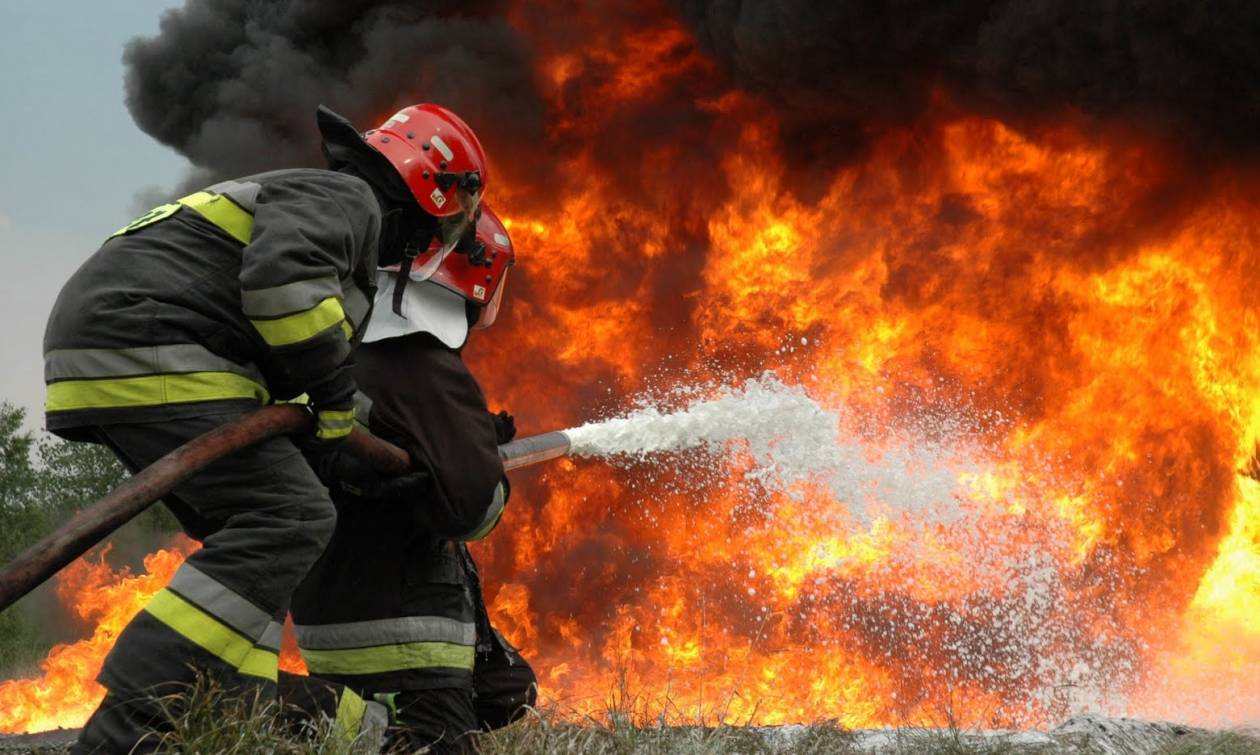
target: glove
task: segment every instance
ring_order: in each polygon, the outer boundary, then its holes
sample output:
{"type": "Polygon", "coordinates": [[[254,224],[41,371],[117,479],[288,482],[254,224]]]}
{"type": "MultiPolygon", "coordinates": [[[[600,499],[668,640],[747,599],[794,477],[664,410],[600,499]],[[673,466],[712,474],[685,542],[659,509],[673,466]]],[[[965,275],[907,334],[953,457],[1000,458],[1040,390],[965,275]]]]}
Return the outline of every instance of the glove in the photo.
{"type": "Polygon", "coordinates": [[[349,436],[353,428],[355,415],[353,401],[357,388],[352,372],[353,363],[349,359],[323,381],[307,391],[311,407],[316,419],[315,431],[307,438],[318,447],[326,447],[338,444],[349,436]]]}
{"type": "Polygon", "coordinates": [[[364,491],[366,497],[375,499],[387,505],[398,506],[409,506],[433,496],[433,481],[429,471],[415,471],[405,475],[381,480],[364,491]]]}
{"type": "Polygon", "coordinates": [[[494,426],[496,441],[500,446],[512,440],[515,436],[517,431],[515,425],[514,417],[505,410],[491,416],[494,426]]]}

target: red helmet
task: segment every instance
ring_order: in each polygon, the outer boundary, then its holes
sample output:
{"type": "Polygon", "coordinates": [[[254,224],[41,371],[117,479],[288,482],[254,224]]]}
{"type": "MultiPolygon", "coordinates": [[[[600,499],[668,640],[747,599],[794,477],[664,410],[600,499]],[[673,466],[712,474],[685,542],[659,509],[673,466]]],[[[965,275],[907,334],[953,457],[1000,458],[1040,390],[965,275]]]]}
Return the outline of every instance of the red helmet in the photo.
{"type": "Polygon", "coordinates": [[[484,150],[472,129],[454,113],[438,105],[426,103],[405,107],[394,114],[379,127],[364,134],[365,142],[386,157],[404,180],[422,210],[439,219],[438,233],[444,252],[432,259],[429,267],[416,272],[431,274],[454,245],[464,236],[473,220],[484,191],[487,175],[487,162],[484,150]]]}
{"type": "MultiPolygon", "coordinates": [[[[508,269],[514,265],[515,255],[507,230],[498,217],[489,207],[483,205],[479,209],[475,240],[456,247],[453,253],[447,255],[428,279],[432,283],[438,284],[480,307],[479,317],[473,327],[478,329],[486,328],[493,324],[500,310],[508,269]]],[[[436,239],[428,251],[418,256],[417,265],[423,269],[440,250],[436,239]]]]}
{"type": "Polygon", "coordinates": [[[454,113],[438,105],[425,103],[402,108],[379,127],[364,134],[366,142],[386,157],[404,179],[422,209],[436,217],[445,217],[461,213],[471,215],[476,207],[487,178],[487,162],[484,150],[471,128],[454,113]]]}

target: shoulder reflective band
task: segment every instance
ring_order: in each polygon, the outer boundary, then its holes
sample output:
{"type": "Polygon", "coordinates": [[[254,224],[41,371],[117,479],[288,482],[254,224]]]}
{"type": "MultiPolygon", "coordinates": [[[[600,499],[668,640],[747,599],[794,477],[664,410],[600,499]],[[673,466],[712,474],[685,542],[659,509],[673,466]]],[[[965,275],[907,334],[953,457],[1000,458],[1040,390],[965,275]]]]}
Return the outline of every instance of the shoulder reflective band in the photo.
{"type": "Polygon", "coordinates": [[[180,199],[180,204],[196,211],[212,223],[243,244],[249,244],[252,234],[253,216],[225,196],[202,191],[180,199]]]}
{"type": "Polygon", "coordinates": [[[197,212],[213,224],[243,244],[248,244],[252,236],[253,218],[252,214],[226,196],[202,191],[182,198],[175,202],[161,205],[151,210],[112,234],[109,238],[134,232],[172,216],[182,207],[187,207],[197,212]]]}
{"type": "Polygon", "coordinates": [[[251,323],[267,343],[272,347],[292,345],[314,338],[332,327],[340,326],[344,320],[344,313],[340,301],[335,297],[328,297],[315,306],[302,312],[274,319],[259,319],[249,318],[251,323]]]}
{"type": "Polygon", "coordinates": [[[152,209],[110,235],[111,238],[133,232],[171,216],[182,207],[176,202],[161,205],[152,209]]]}

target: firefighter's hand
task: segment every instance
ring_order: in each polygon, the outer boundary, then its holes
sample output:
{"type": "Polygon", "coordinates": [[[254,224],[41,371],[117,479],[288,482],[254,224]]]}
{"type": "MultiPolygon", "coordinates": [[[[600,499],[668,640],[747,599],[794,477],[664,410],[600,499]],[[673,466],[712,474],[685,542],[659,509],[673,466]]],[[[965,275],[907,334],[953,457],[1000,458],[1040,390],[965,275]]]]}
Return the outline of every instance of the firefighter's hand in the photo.
{"type": "Polygon", "coordinates": [[[492,419],[495,429],[496,441],[500,446],[512,440],[515,436],[517,431],[515,425],[514,417],[504,409],[497,414],[492,415],[492,419]]]}
{"type": "Polygon", "coordinates": [[[323,447],[337,444],[349,437],[354,425],[354,398],[356,387],[352,372],[352,365],[348,361],[321,382],[307,391],[310,401],[310,405],[316,421],[313,431],[307,440],[312,441],[318,446],[323,447]]]}
{"type": "Polygon", "coordinates": [[[387,505],[406,506],[429,500],[434,493],[434,483],[429,471],[413,471],[403,476],[381,480],[375,485],[373,490],[365,491],[366,497],[375,499],[387,505]]]}

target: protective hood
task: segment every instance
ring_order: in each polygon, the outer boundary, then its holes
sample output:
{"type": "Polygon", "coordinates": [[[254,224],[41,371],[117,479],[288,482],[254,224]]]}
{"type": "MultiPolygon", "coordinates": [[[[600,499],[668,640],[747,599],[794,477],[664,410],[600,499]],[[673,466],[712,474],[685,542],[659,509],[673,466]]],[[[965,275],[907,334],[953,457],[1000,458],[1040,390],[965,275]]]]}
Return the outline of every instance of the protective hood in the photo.
{"type": "Polygon", "coordinates": [[[404,289],[401,301],[401,317],[393,311],[394,289],[398,280],[397,274],[386,271],[378,271],[376,301],[374,312],[363,338],[364,344],[421,332],[431,334],[449,348],[460,349],[466,341],[469,330],[465,301],[461,295],[431,281],[410,281],[404,289]]]}
{"type": "Polygon", "coordinates": [[[414,206],[415,200],[403,179],[386,157],[365,142],[362,136],[349,120],[321,104],[317,109],[316,120],[322,139],[322,148],[331,170],[343,170],[347,167],[368,182],[393,205],[407,207],[414,206]]]}

